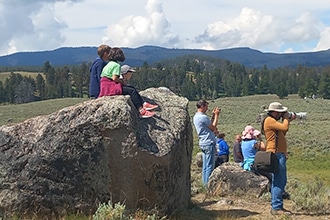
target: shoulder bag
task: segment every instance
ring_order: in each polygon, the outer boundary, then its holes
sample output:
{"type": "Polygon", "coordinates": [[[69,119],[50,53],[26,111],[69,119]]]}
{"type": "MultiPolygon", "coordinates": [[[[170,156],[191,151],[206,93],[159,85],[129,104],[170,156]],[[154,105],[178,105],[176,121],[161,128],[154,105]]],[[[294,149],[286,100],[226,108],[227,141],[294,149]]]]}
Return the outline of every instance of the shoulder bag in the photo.
{"type": "MultiPolygon", "coordinates": [[[[255,156],[254,165],[254,167],[258,170],[256,171],[260,171],[272,173],[276,173],[278,169],[278,159],[275,153],[271,152],[263,151],[258,151],[255,156]]],[[[277,147],[278,131],[276,131],[275,147],[276,151],[274,152],[277,152],[277,147]]],[[[263,123],[262,125],[262,131],[263,129],[263,123]]],[[[264,124],[264,119],[263,122],[264,124]]]]}

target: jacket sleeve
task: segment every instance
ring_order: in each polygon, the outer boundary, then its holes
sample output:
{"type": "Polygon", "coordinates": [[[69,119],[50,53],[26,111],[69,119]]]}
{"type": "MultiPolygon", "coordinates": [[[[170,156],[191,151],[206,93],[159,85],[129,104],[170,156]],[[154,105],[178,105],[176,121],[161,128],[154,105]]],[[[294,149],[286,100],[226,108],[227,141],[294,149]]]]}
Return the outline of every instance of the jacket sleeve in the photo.
{"type": "Polygon", "coordinates": [[[284,119],[282,123],[275,120],[276,119],[271,118],[267,118],[268,121],[266,125],[268,126],[264,128],[266,129],[264,130],[268,129],[267,130],[269,129],[272,130],[277,130],[281,131],[285,133],[288,131],[289,127],[289,121],[286,119],[284,119]]]}
{"type": "Polygon", "coordinates": [[[95,75],[96,73],[96,77],[98,81],[99,82],[100,82],[101,74],[104,66],[103,62],[99,62],[96,67],[96,71],[95,75]]]}

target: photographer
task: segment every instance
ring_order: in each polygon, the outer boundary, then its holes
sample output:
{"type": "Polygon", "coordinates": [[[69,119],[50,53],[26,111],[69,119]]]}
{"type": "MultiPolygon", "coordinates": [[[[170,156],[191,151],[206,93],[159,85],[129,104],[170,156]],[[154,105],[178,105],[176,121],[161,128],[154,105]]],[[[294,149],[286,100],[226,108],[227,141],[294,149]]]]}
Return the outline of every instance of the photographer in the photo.
{"type": "Polygon", "coordinates": [[[267,110],[268,117],[264,118],[263,128],[267,143],[266,146],[266,151],[272,152],[276,154],[278,161],[278,168],[277,172],[273,174],[272,180],[271,193],[271,215],[287,215],[291,214],[291,212],[283,208],[283,199],[282,195],[284,191],[287,181],[287,172],[286,168],[287,152],[287,144],[285,136],[289,128],[290,121],[295,119],[295,114],[290,114],[287,111],[287,107],[282,106],[282,104],[278,102],[271,102],[267,110]],[[282,121],[278,120],[282,119],[282,121]]]}
{"type": "Polygon", "coordinates": [[[216,154],[216,136],[213,132],[217,130],[217,125],[219,116],[221,109],[218,107],[214,108],[212,112],[212,119],[210,120],[206,114],[208,110],[208,104],[209,104],[206,100],[202,99],[196,103],[197,111],[194,116],[193,121],[199,140],[199,145],[202,152],[202,158],[203,162],[202,169],[202,178],[204,187],[207,187],[208,181],[211,174],[215,166],[216,154]]]}

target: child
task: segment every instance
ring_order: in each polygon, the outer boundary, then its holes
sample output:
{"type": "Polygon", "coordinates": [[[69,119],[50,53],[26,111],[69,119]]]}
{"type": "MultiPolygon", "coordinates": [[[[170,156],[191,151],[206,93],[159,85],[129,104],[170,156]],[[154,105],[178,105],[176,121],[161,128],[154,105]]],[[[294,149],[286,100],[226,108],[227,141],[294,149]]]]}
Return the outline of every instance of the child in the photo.
{"type": "Polygon", "coordinates": [[[103,69],[101,75],[101,85],[100,83],[101,91],[99,97],[105,96],[109,95],[109,86],[111,85],[111,81],[122,84],[122,95],[130,95],[132,102],[139,112],[141,118],[148,118],[154,116],[154,112],[149,111],[158,108],[158,105],[153,105],[144,101],[138,92],[135,87],[127,85],[126,79],[120,79],[121,73],[121,68],[119,62],[123,62],[125,60],[125,56],[123,52],[120,48],[115,47],[111,49],[109,56],[109,62],[103,69]]]}
{"type": "Polygon", "coordinates": [[[90,78],[89,95],[91,99],[95,99],[99,96],[100,90],[100,83],[101,73],[103,68],[107,63],[109,59],[109,55],[111,48],[110,46],[106,45],[100,45],[98,48],[97,52],[98,56],[95,61],[94,61],[90,67],[90,78]]]}
{"type": "Polygon", "coordinates": [[[228,162],[229,160],[229,147],[227,143],[224,139],[225,138],[225,134],[221,132],[217,134],[218,141],[217,139],[218,155],[217,164],[220,165],[225,162],[228,162]]]}

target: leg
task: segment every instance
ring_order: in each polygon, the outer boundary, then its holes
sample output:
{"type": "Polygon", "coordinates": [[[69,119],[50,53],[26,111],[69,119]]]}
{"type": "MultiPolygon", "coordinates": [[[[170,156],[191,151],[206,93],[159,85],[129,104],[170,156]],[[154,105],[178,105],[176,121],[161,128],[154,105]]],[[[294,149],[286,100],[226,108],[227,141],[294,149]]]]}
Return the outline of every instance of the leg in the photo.
{"type": "Polygon", "coordinates": [[[228,155],[221,155],[219,156],[218,157],[219,165],[221,165],[223,163],[228,162],[228,155]]]}
{"type": "Polygon", "coordinates": [[[267,191],[271,192],[272,178],[272,173],[261,171],[257,171],[256,170],[257,174],[259,174],[266,177],[268,180],[268,189],[267,191]]]}
{"type": "Polygon", "coordinates": [[[202,175],[202,179],[204,187],[207,187],[208,181],[211,174],[214,168],[215,164],[215,146],[213,145],[208,145],[206,146],[200,146],[201,149],[203,153],[203,158],[202,175]]]}
{"type": "Polygon", "coordinates": [[[135,87],[131,86],[123,86],[123,89],[122,94],[125,95],[130,95],[132,101],[135,107],[136,107],[139,111],[141,107],[142,109],[143,102],[144,102],[142,98],[139,94],[137,90],[136,91],[135,87]]]}
{"type": "Polygon", "coordinates": [[[271,190],[272,200],[271,204],[273,210],[279,210],[283,209],[283,201],[282,194],[286,185],[287,181],[286,164],[286,159],[285,154],[281,153],[276,153],[276,155],[278,159],[278,170],[277,172],[273,174],[272,181],[272,186],[271,190]]]}

